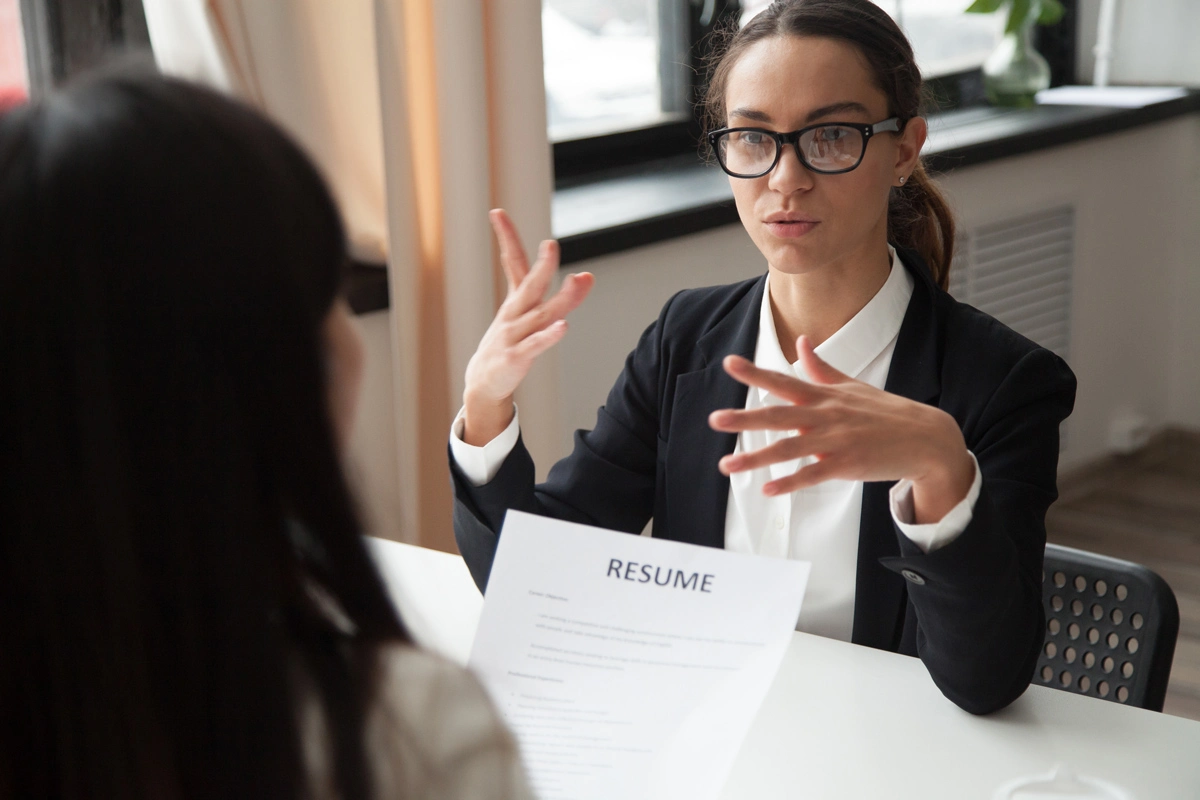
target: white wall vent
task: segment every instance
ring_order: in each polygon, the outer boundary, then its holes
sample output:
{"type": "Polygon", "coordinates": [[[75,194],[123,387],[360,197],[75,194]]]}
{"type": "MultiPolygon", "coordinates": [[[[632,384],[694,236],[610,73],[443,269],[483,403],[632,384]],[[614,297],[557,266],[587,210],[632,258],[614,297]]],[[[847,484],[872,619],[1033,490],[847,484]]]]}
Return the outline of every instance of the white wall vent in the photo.
{"type": "Polygon", "coordinates": [[[984,225],[959,233],[951,275],[950,293],[957,298],[989,314],[1023,335],[1069,361],[1071,288],[1073,277],[1075,212],[1073,207],[1063,206],[984,225]]]}
{"type": "MultiPolygon", "coordinates": [[[[1073,278],[1075,210],[1070,206],[1061,206],[957,232],[949,291],[954,297],[985,312],[1069,362],[1071,290],[1073,278]]],[[[1060,425],[1060,453],[1068,448],[1068,420],[1060,425]]]]}

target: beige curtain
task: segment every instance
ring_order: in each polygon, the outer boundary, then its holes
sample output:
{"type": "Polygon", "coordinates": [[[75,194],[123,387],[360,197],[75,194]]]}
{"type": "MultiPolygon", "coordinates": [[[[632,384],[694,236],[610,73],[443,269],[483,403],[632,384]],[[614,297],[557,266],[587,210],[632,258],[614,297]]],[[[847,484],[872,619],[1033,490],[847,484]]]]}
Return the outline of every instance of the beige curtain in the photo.
{"type": "MultiPolygon", "coordinates": [[[[503,295],[485,212],[496,204],[509,208],[531,247],[550,234],[551,155],[546,136],[540,36],[540,4],[521,0],[143,0],[156,58],[162,71],[203,81],[251,102],[290,130],[322,166],[341,204],[356,256],[386,262],[391,293],[389,337],[396,474],[369,483],[376,496],[365,497],[375,533],[453,551],[445,436],[461,399],[464,367],[503,295]]],[[[525,439],[543,470],[555,453],[559,430],[556,365],[552,356],[531,375],[519,396],[525,439]]]]}
{"type": "Polygon", "coordinates": [[[380,117],[374,48],[370,47],[373,8],[368,0],[145,0],[144,7],[156,59],[163,72],[198,80],[231,93],[255,105],[289,130],[322,165],[342,207],[356,257],[382,261],[387,253],[380,117]]]}

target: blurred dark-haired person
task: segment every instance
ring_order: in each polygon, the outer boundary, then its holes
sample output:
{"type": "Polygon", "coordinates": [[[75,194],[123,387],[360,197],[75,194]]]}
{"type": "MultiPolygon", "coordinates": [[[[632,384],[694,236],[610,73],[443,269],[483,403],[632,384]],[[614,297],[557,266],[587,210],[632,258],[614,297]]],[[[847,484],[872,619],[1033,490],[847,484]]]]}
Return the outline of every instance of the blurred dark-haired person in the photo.
{"type": "Polygon", "coordinates": [[[203,798],[530,798],[515,746],[477,682],[464,671],[412,646],[368,554],[340,463],[362,369],[362,347],[339,289],[345,257],[343,229],[330,193],[310,162],[279,129],[244,107],[202,88],[156,77],[109,74],[7,112],[0,120],[0,656],[0,797],[199,800],[203,798]]]}

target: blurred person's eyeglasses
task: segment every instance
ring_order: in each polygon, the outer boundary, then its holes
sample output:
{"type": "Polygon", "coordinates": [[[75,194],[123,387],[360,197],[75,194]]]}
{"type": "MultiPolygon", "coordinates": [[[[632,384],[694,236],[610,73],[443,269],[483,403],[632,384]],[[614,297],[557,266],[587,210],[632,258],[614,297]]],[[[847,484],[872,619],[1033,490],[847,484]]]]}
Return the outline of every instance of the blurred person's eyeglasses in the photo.
{"type": "Polygon", "coordinates": [[[792,144],[801,163],[810,171],[821,174],[837,174],[852,171],[862,162],[868,141],[876,134],[884,132],[900,132],[899,116],[873,124],[839,123],[823,123],[784,133],[749,127],[725,128],[710,132],[707,136],[722,169],[731,176],[741,178],[758,178],[771,172],[777,164],[785,144],[792,144]]]}

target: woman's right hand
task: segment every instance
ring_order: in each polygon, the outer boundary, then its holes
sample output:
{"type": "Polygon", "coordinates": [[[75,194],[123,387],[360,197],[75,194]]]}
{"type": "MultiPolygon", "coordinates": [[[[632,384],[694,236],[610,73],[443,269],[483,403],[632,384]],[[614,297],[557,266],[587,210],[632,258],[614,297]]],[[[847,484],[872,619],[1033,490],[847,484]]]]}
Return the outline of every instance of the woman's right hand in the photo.
{"type": "Polygon", "coordinates": [[[545,301],[544,296],[559,265],[559,246],[554,240],[542,241],[537,258],[531,269],[512,221],[503,210],[495,209],[488,214],[499,245],[501,264],[508,282],[507,295],[467,366],[465,378],[463,441],[470,445],[482,447],[505,430],[513,419],[513,394],[531,368],[536,358],[564,337],[567,327],[565,316],[582,303],[594,284],[593,276],[586,272],[567,276],[556,294],[545,301]]]}

